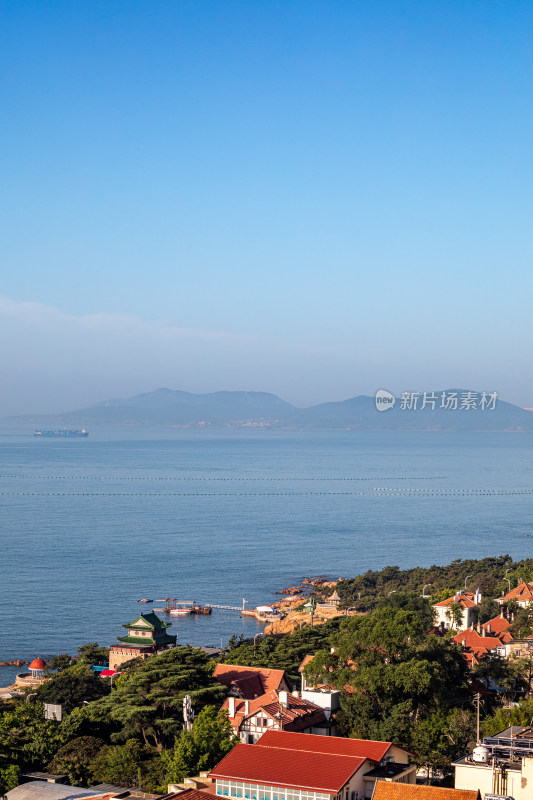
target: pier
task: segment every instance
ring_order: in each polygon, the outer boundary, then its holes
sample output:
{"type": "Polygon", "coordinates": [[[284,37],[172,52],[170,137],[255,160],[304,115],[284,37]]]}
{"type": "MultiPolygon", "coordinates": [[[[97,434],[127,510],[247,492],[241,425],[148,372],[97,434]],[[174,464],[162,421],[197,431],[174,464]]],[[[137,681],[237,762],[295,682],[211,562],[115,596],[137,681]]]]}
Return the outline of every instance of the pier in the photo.
{"type": "MultiPolygon", "coordinates": [[[[153,612],[161,612],[168,613],[173,609],[175,609],[180,606],[195,606],[195,601],[180,601],[175,598],[160,598],[157,602],[165,602],[165,607],[161,608],[152,607],[153,612]]],[[[234,606],[221,604],[207,603],[206,602],[205,607],[213,609],[226,610],[244,612],[246,608],[247,601],[244,597],[242,600],[242,606],[234,606]]]]}

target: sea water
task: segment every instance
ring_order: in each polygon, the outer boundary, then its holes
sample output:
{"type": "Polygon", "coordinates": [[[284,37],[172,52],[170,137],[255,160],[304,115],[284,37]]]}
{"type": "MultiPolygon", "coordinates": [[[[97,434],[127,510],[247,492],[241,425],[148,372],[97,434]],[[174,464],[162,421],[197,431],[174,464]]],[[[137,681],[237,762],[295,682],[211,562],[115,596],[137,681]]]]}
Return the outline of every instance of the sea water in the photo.
{"type": "MultiPolygon", "coordinates": [[[[304,576],[346,577],[388,565],[408,567],[508,553],[518,560],[533,554],[533,435],[512,433],[228,431],[196,431],[126,428],[92,430],[88,439],[36,439],[21,428],[0,431],[0,661],[66,652],[73,655],[79,645],[93,640],[108,646],[124,633],[122,626],[152,606],[138,603],[139,599],[175,598],[209,604],[253,607],[274,602],[277,589],[299,583],[304,576]]],[[[257,622],[234,611],[214,610],[211,616],[170,618],[179,643],[224,646],[232,634],[250,636],[264,630],[257,622]]],[[[18,670],[0,667],[0,687],[18,670]]]]}

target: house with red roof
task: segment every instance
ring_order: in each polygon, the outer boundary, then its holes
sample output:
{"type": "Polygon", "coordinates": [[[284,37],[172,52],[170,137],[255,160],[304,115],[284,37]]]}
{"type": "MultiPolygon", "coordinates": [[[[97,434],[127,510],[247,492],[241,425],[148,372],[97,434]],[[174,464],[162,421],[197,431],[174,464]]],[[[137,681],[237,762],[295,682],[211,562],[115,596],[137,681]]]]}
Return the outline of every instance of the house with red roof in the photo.
{"type": "Polygon", "coordinates": [[[520,580],[518,586],[512,589],[501,597],[496,599],[496,602],[500,603],[500,605],[504,605],[513,600],[522,608],[528,608],[533,602],[533,583],[528,583],[521,579],[520,580]]]}
{"type": "Polygon", "coordinates": [[[438,786],[426,785],[408,785],[400,783],[381,781],[377,781],[372,800],[481,800],[481,794],[478,789],[474,790],[447,788],[438,786]]]}
{"type": "Polygon", "coordinates": [[[477,621],[477,608],[482,598],[478,589],[475,593],[464,591],[457,592],[455,595],[432,605],[435,613],[435,624],[444,629],[453,629],[461,631],[468,628],[477,621]],[[457,614],[456,618],[453,617],[457,614]]]}
{"type": "Polygon", "coordinates": [[[506,644],[514,639],[508,630],[511,624],[511,620],[507,619],[502,608],[500,615],[482,624],[481,627],[488,636],[497,636],[502,642],[506,644]]]}
{"type": "Polygon", "coordinates": [[[477,665],[482,660],[492,655],[496,655],[504,657],[506,654],[504,643],[499,636],[492,636],[488,635],[485,628],[480,625],[478,631],[473,627],[458,633],[453,637],[454,642],[460,645],[464,655],[470,667],[477,665]]]}
{"type": "Polygon", "coordinates": [[[278,730],[325,735],[335,735],[335,725],[331,717],[323,707],[286,691],[272,691],[252,700],[244,700],[229,696],[221,709],[227,711],[230,723],[241,742],[252,744],[257,742],[267,730],[278,730]]]}
{"type": "Polygon", "coordinates": [[[218,663],[216,666],[213,677],[228,688],[230,696],[240,698],[244,700],[253,700],[272,691],[278,692],[283,691],[292,692],[292,684],[286,672],[281,669],[271,669],[218,663]]]}
{"type": "Polygon", "coordinates": [[[379,742],[270,730],[265,733],[257,744],[251,745],[239,743],[211,772],[210,776],[215,782],[215,792],[218,797],[226,797],[235,800],[362,800],[371,797],[377,779],[414,784],[416,780],[416,767],[409,763],[409,752],[389,742],[379,742]]]}

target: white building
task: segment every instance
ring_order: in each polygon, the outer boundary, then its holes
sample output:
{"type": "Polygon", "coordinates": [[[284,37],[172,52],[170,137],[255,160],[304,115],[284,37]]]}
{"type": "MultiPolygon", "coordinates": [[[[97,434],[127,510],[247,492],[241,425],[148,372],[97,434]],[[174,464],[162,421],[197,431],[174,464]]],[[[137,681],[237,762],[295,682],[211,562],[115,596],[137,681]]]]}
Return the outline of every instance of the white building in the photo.
{"type": "Polygon", "coordinates": [[[533,727],[513,726],[491,737],[486,737],[470,754],[455,762],[455,788],[460,789],[479,790],[482,795],[497,795],[514,798],[514,800],[530,800],[533,796],[533,727]]]}
{"type": "Polygon", "coordinates": [[[460,631],[465,630],[477,621],[477,608],[482,599],[479,589],[474,593],[464,591],[458,592],[453,596],[433,605],[435,616],[435,624],[446,629],[452,629],[460,631]],[[454,619],[454,609],[460,612],[457,620],[454,619]]]}

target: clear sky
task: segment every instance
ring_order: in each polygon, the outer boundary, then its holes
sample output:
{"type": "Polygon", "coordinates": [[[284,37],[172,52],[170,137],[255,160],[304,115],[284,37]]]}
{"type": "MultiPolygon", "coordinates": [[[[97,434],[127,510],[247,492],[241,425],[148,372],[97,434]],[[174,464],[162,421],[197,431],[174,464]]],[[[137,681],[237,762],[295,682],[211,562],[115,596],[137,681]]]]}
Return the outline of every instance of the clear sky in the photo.
{"type": "Polygon", "coordinates": [[[2,385],[0,414],[66,410],[163,386],[197,392],[233,389],[272,391],[299,405],[370,393],[382,387],[396,392],[457,387],[497,391],[506,400],[533,407],[533,372],[530,367],[532,282],[533,5],[530,0],[369,0],[49,0],[3,0],[0,22],[2,172],[0,182],[0,320],[2,385]]]}

